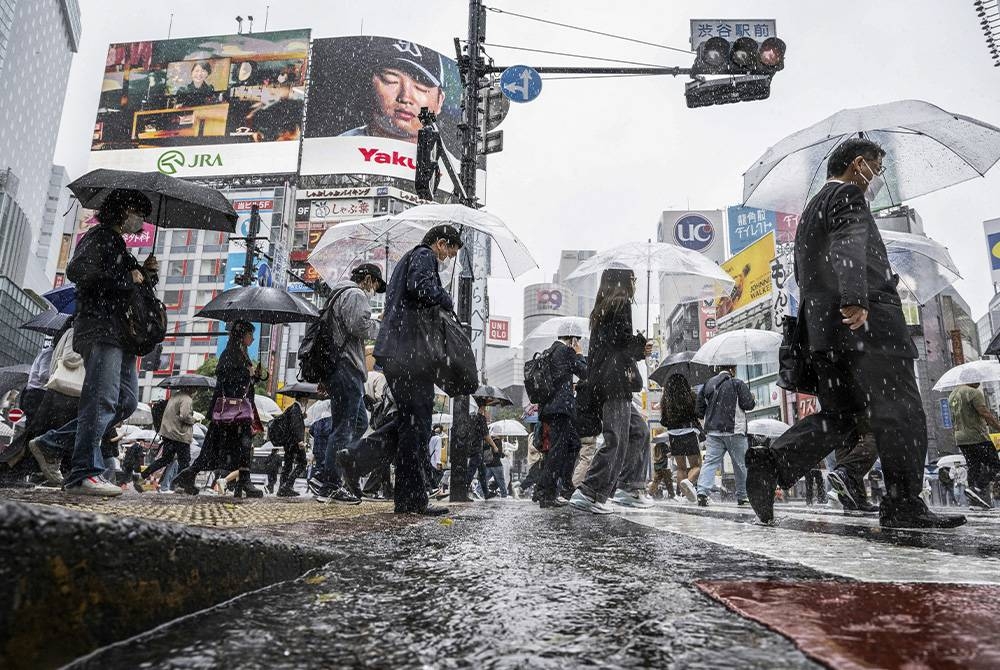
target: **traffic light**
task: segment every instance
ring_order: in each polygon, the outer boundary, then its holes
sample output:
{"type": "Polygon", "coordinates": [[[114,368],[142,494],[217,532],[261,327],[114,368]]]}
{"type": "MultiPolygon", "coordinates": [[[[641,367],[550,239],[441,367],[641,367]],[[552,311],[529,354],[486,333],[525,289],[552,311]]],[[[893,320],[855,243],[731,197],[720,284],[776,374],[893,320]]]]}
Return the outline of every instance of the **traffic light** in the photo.
{"type": "Polygon", "coordinates": [[[753,38],[746,36],[739,37],[732,41],[715,35],[699,45],[696,60],[691,72],[696,75],[734,75],[741,74],[772,75],[784,67],[786,44],[778,37],[770,37],[759,43],[753,38]]]}
{"type": "Polygon", "coordinates": [[[417,146],[417,161],[414,181],[415,191],[418,196],[425,200],[434,200],[434,195],[441,176],[438,164],[440,141],[439,132],[428,126],[422,128],[418,131],[417,146]]]}
{"type": "Polygon", "coordinates": [[[685,93],[687,107],[693,108],[767,99],[770,94],[770,75],[742,75],[703,81],[691,81],[686,84],[685,93]]]}

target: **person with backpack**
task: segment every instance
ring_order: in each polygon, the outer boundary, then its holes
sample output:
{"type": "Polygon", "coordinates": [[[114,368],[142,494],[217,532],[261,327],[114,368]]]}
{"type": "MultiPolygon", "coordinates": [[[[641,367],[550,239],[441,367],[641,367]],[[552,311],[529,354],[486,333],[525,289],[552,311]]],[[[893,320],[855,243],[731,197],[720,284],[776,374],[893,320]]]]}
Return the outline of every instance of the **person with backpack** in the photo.
{"type": "Polygon", "coordinates": [[[162,440],[162,448],[160,456],[139,474],[142,481],[148,481],[155,472],[172,464],[175,458],[181,471],[190,466],[190,449],[193,438],[193,427],[196,422],[194,415],[192,389],[178,388],[172,391],[169,399],[163,407],[162,415],[156,427],[162,440]]]}
{"type": "Polygon", "coordinates": [[[365,341],[378,336],[379,324],[372,317],[370,302],[376,293],[385,293],[386,285],[379,267],[369,262],[355,267],[348,278],[335,284],[320,316],[319,326],[328,343],[329,352],[321,383],[329,397],[332,424],[323,460],[323,470],[309,479],[308,486],[317,501],[356,504],[360,501],[344,487],[343,476],[336,462],[336,454],[362,436],[368,424],[368,417],[363,400],[367,369],[365,353],[365,341]]]}
{"type": "Polygon", "coordinates": [[[101,439],[108,427],[128,417],[135,411],[138,401],[137,352],[130,348],[126,316],[132,296],[142,284],[156,285],[158,278],[158,262],[152,254],[141,265],[126,247],[123,234],[139,232],[152,209],[149,199],[137,191],[116,188],[108,194],[97,213],[98,224],[84,235],[67,267],[66,277],[76,285],[76,309],[74,323],[74,349],[84,357],[85,375],[77,417],[60,428],[35,438],[31,443],[48,457],[60,454],[69,444],[73,443],[72,468],[63,486],[67,492],[99,496],[116,496],[122,493],[119,487],[103,478],[104,467],[101,452],[101,439]]]}
{"type": "Polygon", "coordinates": [[[748,448],[746,412],[752,410],[757,403],[746,382],[735,377],[736,366],[724,366],[719,373],[707,381],[698,392],[695,411],[704,418],[704,429],[707,435],[705,460],[697,482],[697,505],[707,506],[717,471],[727,452],[731,459],[735,474],[737,503],[741,506],[749,504],[747,493],[747,475],[745,459],[748,448]]]}
{"type": "Polygon", "coordinates": [[[383,370],[399,411],[399,433],[395,464],[394,512],[427,515],[447,514],[448,508],[429,506],[425,468],[434,406],[434,375],[422,358],[427,347],[422,328],[423,318],[440,310],[453,311],[453,301],[441,283],[438,265],[456,257],[462,246],[461,234],[455,226],[445,224],[432,227],[419,244],[404,255],[397,264],[392,274],[386,296],[383,325],[375,345],[374,357],[383,370]]]}
{"type": "Polygon", "coordinates": [[[270,422],[268,429],[268,436],[271,443],[284,449],[284,459],[277,492],[277,497],[296,497],[300,494],[294,490],[294,483],[305,471],[307,467],[304,412],[305,398],[296,398],[284,412],[270,422]]]}
{"type": "Polygon", "coordinates": [[[547,398],[542,399],[539,411],[540,421],[549,427],[549,448],[543,459],[541,473],[534,497],[542,508],[563,506],[568,504],[568,496],[560,495],[564,491],[572,492],[572,473],[582,444],[576,427],[577,406],[573,385],[574,378],[585,379],[588,373],[587,361],[583,356],[580,342],[584,334],[576,324],[567,322],[561,325],[557,332],[557,339],[541,356],[545,361],[552,391],[547,398]]]}
{"type": "Polygon", "coordinates": [[[643,334],[634,332],[632,325],[632,305],[635,294],[635,276],[631,269],[609,268],[602,273],[596,302],[590,316],[591,339],[588,362],[591,402],[600,407],[604,444],[594,455],[584,480],[572,495],[569,502],[574,508],[596,514],[610,514],[614,511],[606,503],[613,495],[615,502],[627,506],[645,508],[651,507],[646,490],[645,462],[649,447],[649,433],[646,419],[633,407],[632,394],[640,390],[643,384],[637,363],[652,352],[652,345],[643,334]]]}
{"type": "Polygon", "coordinates": [[[687,378],[681,374],[671,374],[666,380],[662,398],[660,423],[667,430],[669,451],[675,465],[678,493],[694,503],[698,497],[695,485],[700,474],[701,462],[700,440],[703,431],[699,414],[696,410],[696,397],[687,378]]]}

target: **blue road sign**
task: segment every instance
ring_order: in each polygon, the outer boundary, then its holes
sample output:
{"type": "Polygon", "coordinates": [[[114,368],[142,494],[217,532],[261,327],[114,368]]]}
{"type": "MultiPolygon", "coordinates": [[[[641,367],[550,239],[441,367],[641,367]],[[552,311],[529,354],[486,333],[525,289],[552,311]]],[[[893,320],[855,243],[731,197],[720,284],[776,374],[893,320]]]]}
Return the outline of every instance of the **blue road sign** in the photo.
{"type": "Polygon", "coordinates": [[[511,101],[518,103],[524,103],[532,101],[540,94],[542,87],[542,80],[538,72],[529,66],[521,65],[516,65],[508,68],[503,71],[500,78],[500,84],[503,95],[511,101]]]}
{"type": "Polygon", "coordinates": [[[273,287],[273,278],[271,270],[267,263],[261,263],[258,267],[257,271],[258,277],[258,282],[260,286],[269,287],[273,287]]]}
{"type": "Polygon", "coordinates": [[[940,398],[940,404],[942,420],[942,428],[949,429],[953,428],[953,419],[948,400],[945,398],[940,398]]]}

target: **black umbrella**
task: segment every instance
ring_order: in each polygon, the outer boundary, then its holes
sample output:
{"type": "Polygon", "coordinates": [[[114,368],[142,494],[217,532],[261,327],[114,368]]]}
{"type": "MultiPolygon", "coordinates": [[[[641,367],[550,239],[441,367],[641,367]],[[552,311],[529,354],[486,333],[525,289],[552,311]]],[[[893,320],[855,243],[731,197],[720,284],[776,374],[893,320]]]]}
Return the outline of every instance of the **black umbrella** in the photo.
{"type": "Polygon", "coordinates": [[[0,368],[0,398],[10,390],[23,386],[27,381],[30,373],[31,365],[25,364],[20,364],[0,368]]]}
{"type": "Polygon", "coordinates": [[[993,355],[1000,356],[1000,333],[998,333],[991,341],[983,354],[987,355],[993,355]]]}
{"type": "Polygon", "coordinates": [[[301,398],[315,398],[326,397],[320,392],[317,384],[305,382],[294,382],[283,387],[276,392],[290,397],[301,398]]]}
{"type": "Polygon", "coordinates": [[[180,388],[215,388],[216,384],[215,379],[203,375],[193,374],[182,374],[165,378],[157,385],[162,388],[169,388],[173,389],[180,388]]]}
{"type": "Polygon", "coordinates": [[[87,173],[67,186],[85,208],[97,209],[112,191],[118,189],[128,189],[142,192],[150,201],[153,208],[148,221],[158,228],[186,228],[230,232],[235,232],[238,216],[228,199],[218,190],[165,175],[159,172],[137,172],[107,169],[98,169],[87,173]]]}
{"type": "Polygon", "coordinates": [[[488,385],[481,385],[472,396],[480,406],[486,405],[509,406],[514,403],[501,388],[488,385]]]}
{"type": "Polygon", "coordinates": [[[55,310],[47,310],[40,313],[21,326],[21,329],[37,332],[50,336],[55,336],[72,316],[55,310]]]}
{"type": "Polygon", "coordinates": [[[697,363],[691,361],[697,352],[693,351],[684,351],[667,356],[656,370],[650,374],[650,379],[661,386],[665,386],[667,378],[674,374],[682,374],[693,387],[705,382],[713,376],[712,367],[697,363]]]}
{"type": "Polygon", "coordinates": [[[201,309],[195,316],[229,322],[237,320],[243,320],[256,323],[274,324],[312,321],[318,318],[319,313],[311,304],[280,288],[255,286],[231,288],[217,296],[201,309]]]}

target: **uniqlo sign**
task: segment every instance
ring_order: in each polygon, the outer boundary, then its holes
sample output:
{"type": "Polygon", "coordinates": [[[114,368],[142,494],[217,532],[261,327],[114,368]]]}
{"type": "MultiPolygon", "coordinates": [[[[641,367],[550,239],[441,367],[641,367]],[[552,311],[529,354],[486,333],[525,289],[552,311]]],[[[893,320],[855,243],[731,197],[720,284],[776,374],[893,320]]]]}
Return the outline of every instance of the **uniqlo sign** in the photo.
{"type": "Polygon", "coordinates": [[[510,346],[510,327],[511,319],[508,317],[496,317],[490,316],[488,324],[488,331],[487,344],[497,346],[510,346]]]}

